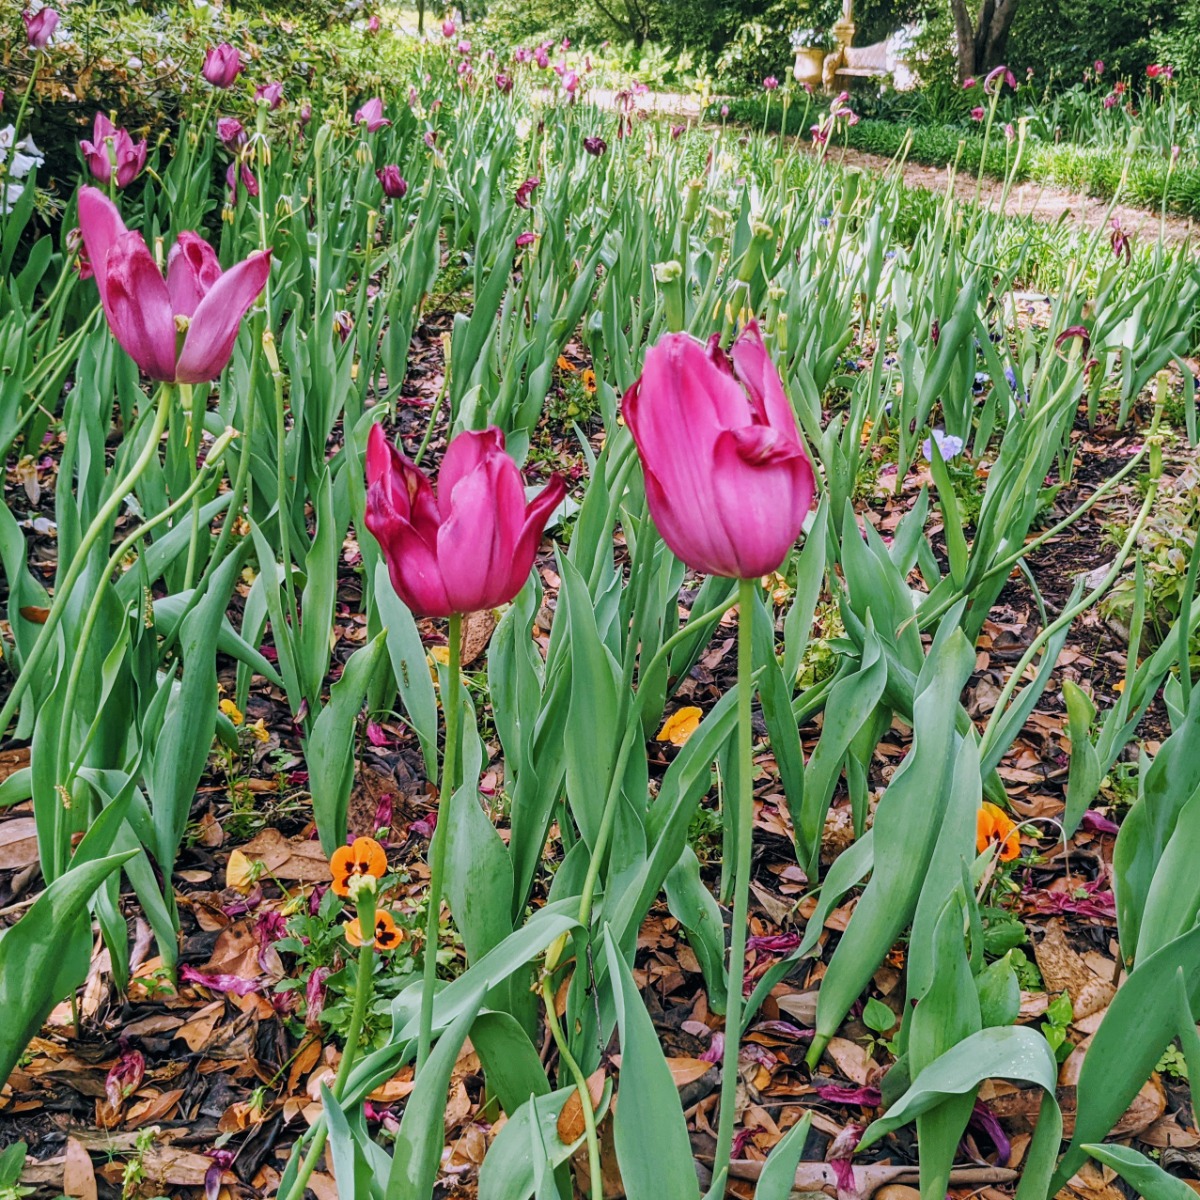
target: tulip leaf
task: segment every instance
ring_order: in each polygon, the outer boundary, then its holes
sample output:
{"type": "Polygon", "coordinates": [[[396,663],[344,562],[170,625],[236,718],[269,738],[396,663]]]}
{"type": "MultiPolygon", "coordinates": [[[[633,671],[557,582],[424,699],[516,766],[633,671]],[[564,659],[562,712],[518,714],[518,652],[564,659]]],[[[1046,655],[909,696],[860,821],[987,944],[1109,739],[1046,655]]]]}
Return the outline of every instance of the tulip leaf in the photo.
{"type": "Polygon", "coordinates": [[[754,1200],[790,1200],[795,1182],[795,1174],[804,1152],[805,1146],[812,1125],[813,1115],[810,1110],[803,1115],[771,1150],[764,1165],[755,1189],[754,1200]]]}
{"type": "Polygon", "coordinates": [[[628,968],[609,932],[605,939],[605,951],[613,989],[622,1058],[613,1139],[625,1191],[629,1200],[699,1200],[700,1192],[686,1124],[677,1090],[652,1022],[628,968]]]}
{"type": "Polygon", "coordinates": [[[444,1143],[444,1114],[451,1075],[454,1065],[482,1003],[484,992],[482,984],[477,982],[454,1020],[439,1037],[435,1047],[417,1077],[416,1084],[407,1102],[396,1139],[386,1191],[387,1200],[404,1200],[432,1195],[444,1143]]]}
{"type": "Polygon", "coordinates": [[[18,922],[0,935],[0,1009],[6,1016],[0,1024],[0,1076],[7,1079],[27,1046],[55,1005],[86,979],[91,959],[92,938],[87,913],[90,900],[103,881],[132,857],[131,851],[79,863],[50,884],[18,922]]]}
{"type": "Polygon", "coordinates": [[[304,746],[305,757],[309,770],[314,815],[323,851],[328,857],[345,841],[349,798],[355,770],[354,728],[373,675],[383,653],[386,630],[350,655],[338,681],[332,685],[328,702],[316,717],[304,746]]]}
{"type": "Polygon", "coordinates": [[[1132,1147],[1116,1144],[1085,1144],[1080,1148],[1093,1158],[1117,1172],[1144,1200],[1195,1200],[1195,1191],[1182,1180],[1171,1175],[1156,1163],[1132,1147]]]}

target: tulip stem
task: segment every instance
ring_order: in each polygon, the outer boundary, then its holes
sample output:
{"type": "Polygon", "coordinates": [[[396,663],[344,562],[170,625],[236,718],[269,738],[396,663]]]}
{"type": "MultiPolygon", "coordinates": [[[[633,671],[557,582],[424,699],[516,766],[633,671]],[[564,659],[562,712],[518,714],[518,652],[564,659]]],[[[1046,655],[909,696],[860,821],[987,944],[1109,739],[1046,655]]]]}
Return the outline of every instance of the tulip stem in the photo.
{"type": "MultiPolygon", "coordinates": [[[[355,1061],[373,981],[375,925],[375,897],[373,892],[363,891],[358,904],[358,917],[363,939],[359,954],[357,980],[353,1006],[342,1057],[331,1091],[333,1098],[340,1101],[355,1061]]],[[[328,1134],[328,1122],[315,1129],[311,1145],[285,1200],[302,1200],[308,1184],[324,1149],[328,1134]]]]}
{"type": "Polygon", "coordinates": [[[736,850],[724,1045],[718,1130],[710,1198],[724,1195],[732,1153],[738,1078],[738,1051],[740,1039],[743,983],[748,917],[748,898],[753,826],[753,813],[751,701],[753,688],[751,652],[755,582],[741,578],[739,587],[737,682],[738,686],[738,776],[736,822],[736,850]]]}
{"type": "Polygon", "coordinates": [[[170,384],[163,383],[160,389],[153,424],[138,458],[119,481],[88,527],[61,583],[56,586],[54,599],[49,614],[0,714],[0,735],[6,730],[25,692],[35,677],[42,661],[54,641],[54,635],[69,601],[70,595],[85,567],[93,547],[158,452],[160,440],[167,424],[173,390],[170,384]]]}
{"type": "Polygon", "coordinates": [[[541,983],[541,989],[546,1011],[546,1020],[559,1052],[560,1062],[566,1066],[575,1083],[580,1100],[588,1151],[590,1186],[590,1200],[603,1200],[604,1195],[601,1162],[595,1115],[587,1079],[571,1051],[557,1014],[555,993],[552,982],[552,971],[548,969],[544,974],[541,983]]]}
{"type": "Polygon", "coordinates": [[[428,890],[422,988],[416,1069],[418,1073],[428,1058],[432,1040],[432,1022],[441,908],[449,828],[449,814],[457,768],[460,715],[461,635],[462,614],[451,614],[449,618],[449,658],[442,704],[445,723],[445,743],[437,819],[430,845],[430,881],[428,890]]]}

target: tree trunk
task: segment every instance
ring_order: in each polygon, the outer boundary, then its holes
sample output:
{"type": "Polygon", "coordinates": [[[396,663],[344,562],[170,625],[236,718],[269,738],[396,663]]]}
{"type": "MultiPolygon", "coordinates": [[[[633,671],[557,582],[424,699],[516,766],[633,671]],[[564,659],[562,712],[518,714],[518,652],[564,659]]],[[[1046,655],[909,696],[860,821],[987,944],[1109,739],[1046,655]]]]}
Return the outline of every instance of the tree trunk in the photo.
{"type": "Polygon", "coordinates": [[[426,0],[417,0],[418,28],[418,37],[424,36],[425,15],[426,7],[426,0]]]}
{"type": "Polygon", "coordinates": [[[974,22],[968,10],[968,0],[951,0],[951,9],[954,21],[956,48],[960,81],[986,72],[1003,62],[1008,37],[1020,0],[984,0],[974,22]]]}

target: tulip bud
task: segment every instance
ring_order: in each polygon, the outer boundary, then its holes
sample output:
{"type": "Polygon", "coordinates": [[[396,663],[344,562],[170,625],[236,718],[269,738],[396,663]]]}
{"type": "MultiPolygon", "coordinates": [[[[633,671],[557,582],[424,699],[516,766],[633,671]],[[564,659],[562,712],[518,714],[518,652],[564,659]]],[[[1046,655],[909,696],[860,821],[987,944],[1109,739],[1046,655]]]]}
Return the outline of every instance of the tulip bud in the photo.
{"type": "Polygon", "coordinates": [[[688,182],[683,212],[683,220],[685,224],[690,225],[694,222],[698,212],[701,196],[702,180],[694,179],[688,182]]]}

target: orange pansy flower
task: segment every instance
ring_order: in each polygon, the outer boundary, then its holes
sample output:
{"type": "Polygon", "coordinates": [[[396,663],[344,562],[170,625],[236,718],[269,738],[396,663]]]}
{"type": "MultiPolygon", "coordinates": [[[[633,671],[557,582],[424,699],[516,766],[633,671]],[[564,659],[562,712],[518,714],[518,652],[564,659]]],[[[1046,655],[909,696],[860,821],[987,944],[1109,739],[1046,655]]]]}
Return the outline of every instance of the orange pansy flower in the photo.
{"type": "MultiPolygon", "coordinates": [[[[375,915],[375,936],[374,949],[384,952],[394,950],[404,941],[405,935],[397,926],[391,914],[385,910],[378,910],[375,915]]],[[[360,921],[357,917],[345,925],[345,933],[347,940],[352,946],[359,947],[364,943],[360,921]]]]}
{"type": "Polygon", "coordinates": [[[581,374],[581,382],[584,390],[590,394],[596,393],[597,388],[596,378],[594,370],[589,369],[585,369],[581,374]]]}
{"type": "Polygon", "coordinates": [[[991,846],[995,845],[999,847],[999,856],[1001,860],[1007,862],[1017,858],[1020,853],[1019,835],[1016,825],[1002,809],[991,803],[985,801],[977,815],[977,850],[981,854],[991,846]]]}
{"type": "Polygon", "coordinates": [[[343,897],[348,896],[350,880],[356,876],[371,875],[378,879],[387,872],[387,862],[385,850],[374,838],[359,837],[349,846],[340,846],[334,853],[330,861],[330,868],[333,880],[332,887],[336,895],[343,897]]]}

